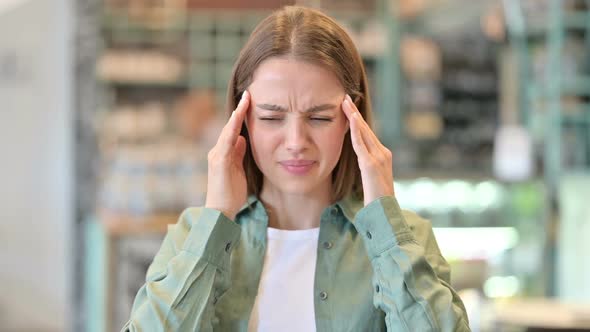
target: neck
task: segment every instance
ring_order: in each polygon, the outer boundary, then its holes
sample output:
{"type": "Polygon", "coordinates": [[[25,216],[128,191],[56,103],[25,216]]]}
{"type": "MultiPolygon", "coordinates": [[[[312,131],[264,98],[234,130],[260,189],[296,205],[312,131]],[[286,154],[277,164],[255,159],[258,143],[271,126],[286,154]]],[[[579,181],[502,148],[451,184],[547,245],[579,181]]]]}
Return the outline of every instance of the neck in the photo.
{"type": "Polygon", "coordinates": [[[275,188],[263,185],[260,197],[267,211],[269,219],[268,227],[286,230],[301,230],[319,227],[321,215],[325,208],[332,204],[332,190],[331,185],[323,186],[319,186],[314,192],[297,194],[285,193],[275,188]]]}

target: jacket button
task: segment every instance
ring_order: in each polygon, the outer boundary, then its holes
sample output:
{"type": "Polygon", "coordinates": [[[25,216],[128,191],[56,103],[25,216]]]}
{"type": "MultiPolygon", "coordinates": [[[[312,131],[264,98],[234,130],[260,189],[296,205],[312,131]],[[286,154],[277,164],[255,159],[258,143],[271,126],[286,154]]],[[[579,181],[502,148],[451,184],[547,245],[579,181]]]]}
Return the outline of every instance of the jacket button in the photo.
{"type": "Polygon", "coordinates": [[[368,231],[367,230],[366,235],[368,239],[372,239],[372,234],[368,231]]]}
{"type": "Polygon", "coordinates": [[[332,242],[328,241],[326,241],[323,243],[323,247],[326,249],[331,249],[333,245],[332,242]]]}
{"type": "Polygon", "coordinates": [[[226,244],[225,249],[226,252],[230,252],[229,251],[231,247],[231,242],[230,242],[226,244]]]}
{"type": "Polygon", "coordinates": [[[376,285],[375,289],[378,294],[380,291],[380,286],[378,285],[376,285]]]}
{"type": "Polygon", "coordinates": [[[319,295],[320,295],[320,299],[322,300],[326,300],[328,296],[328,294],[326,292],[322,291],[319,295]]]}

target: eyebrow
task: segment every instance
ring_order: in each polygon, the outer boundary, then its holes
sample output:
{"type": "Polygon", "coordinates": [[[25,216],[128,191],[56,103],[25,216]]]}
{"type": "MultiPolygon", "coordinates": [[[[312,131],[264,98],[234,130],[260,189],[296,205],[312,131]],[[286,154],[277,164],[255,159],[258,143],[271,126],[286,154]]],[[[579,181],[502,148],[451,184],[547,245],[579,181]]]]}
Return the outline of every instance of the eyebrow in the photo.
{"type": "MultiPolygon", "coordinates": [[[[333,104],[323,104],[319,105],[313,106],[308,109],[303,112],[305,113],[313,113],[320,112],[333,109],[337,106],[333,104]]],[[[256,104],[256,107],[260,109],[272,111],[283,112],[287,112],[288,110],[284,107],[279,105],[273,104],[256,104]]]]}

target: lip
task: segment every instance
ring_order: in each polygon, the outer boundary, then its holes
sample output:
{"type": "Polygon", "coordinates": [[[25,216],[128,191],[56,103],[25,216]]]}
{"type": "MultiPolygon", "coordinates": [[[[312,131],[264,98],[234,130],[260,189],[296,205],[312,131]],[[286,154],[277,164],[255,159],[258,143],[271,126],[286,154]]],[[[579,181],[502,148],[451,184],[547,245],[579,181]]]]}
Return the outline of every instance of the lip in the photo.
{"type": "Polygon", "coordinates": [[[304,175],[308,173],[315,165],[315,161],[311,160],[286,160],[279,162],[281,166],[288,172],[295,175],[304,175]]]}

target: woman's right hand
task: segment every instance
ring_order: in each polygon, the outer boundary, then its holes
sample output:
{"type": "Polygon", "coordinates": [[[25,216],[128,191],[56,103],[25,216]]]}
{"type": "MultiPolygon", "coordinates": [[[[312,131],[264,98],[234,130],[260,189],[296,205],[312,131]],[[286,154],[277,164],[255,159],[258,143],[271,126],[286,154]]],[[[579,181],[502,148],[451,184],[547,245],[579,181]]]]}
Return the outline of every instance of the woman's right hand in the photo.
{"type": "Polygon", "coordinates": [[[215,146],[208,152],[208,173],[207,190],[205,207],[218,210],[231,219],[234,220],[237,213],[241,207],[247,200],[247,185],[245,173],[243,166],[243,160],[246,149],[246,141],[244,137],[240,135],[241,128],[249,108],[250,96],[248,92],[244,91],[241,99],[222,131],[215,146]]]}

